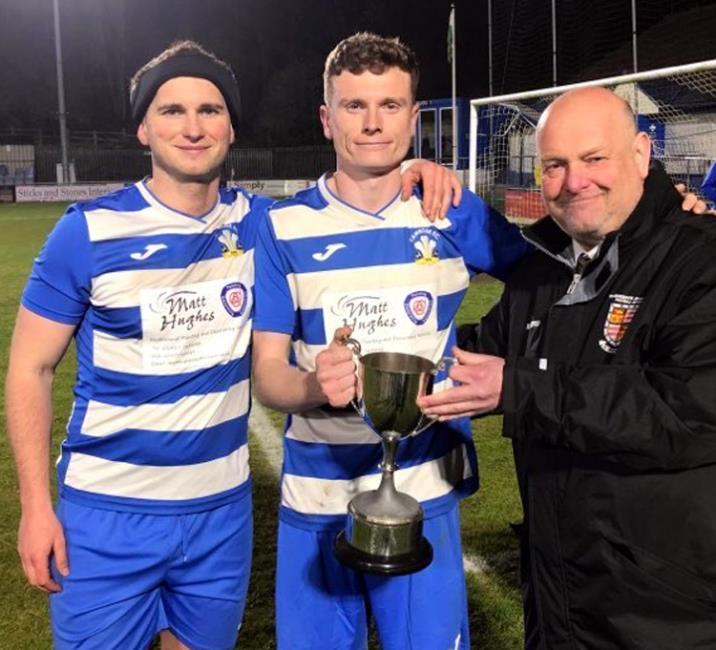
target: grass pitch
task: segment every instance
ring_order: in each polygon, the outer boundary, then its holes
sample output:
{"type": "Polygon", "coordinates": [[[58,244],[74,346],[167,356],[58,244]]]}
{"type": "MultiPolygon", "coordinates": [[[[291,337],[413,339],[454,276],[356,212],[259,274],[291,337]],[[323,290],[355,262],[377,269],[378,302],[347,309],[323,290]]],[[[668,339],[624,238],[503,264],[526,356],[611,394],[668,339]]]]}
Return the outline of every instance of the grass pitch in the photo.
{"type": "MultiPolygon", "coordinates": [[[[468,584],[472,645],[487,650],[515,650],[522,645],[522,620],[517,578],[517,541],[509,527],[509,522],[520,520],[521,512],[513,469],[510,443],[500,436],[500,418],[492,417],[474,421],[473,430],[480,460],[481,489],[478,494],[464,501],[462,507],[463,549],[468,560],[467,580],[468,584]]],[[[51,648],[46,596],[26,585],[15,549],[19,511],[13,463],[6,439],[0,438],[0,565],[0,648],[11,650],[42,650],[51,648]]],[[[255,532],[253,568],[245,617],[236,647],[245,650],[268,650],[275,648],[273,624],[273,586],[278,490],[275,475],[257,440],[252,437],[250,444],[254,487],[254,524],[255,532]]],[[[0,204],[0,227],[3,233],[0,248],[0,375],[4,384],[10,338],[21,291],[34,258],[64,205],[60,204],[0,204]]],[[[74,353],[71,349],[57,371],[54,390],[53,457],[57,454],[71,404],[71,390],[75,369],[74,353]]],[[[496,301],[501,290],[499,282],[480,280],[471,286],[458,318],[459,322],[474,322],[496,301]]],[[[0,409],[4,422],[4,405],[0,409]]]]}

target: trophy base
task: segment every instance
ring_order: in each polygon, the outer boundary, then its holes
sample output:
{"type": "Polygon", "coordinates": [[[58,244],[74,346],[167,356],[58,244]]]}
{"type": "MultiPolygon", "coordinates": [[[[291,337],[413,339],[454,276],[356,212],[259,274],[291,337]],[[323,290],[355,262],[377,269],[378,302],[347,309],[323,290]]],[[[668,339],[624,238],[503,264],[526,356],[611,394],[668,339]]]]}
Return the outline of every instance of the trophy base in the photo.
{"type": "Polygon", "coordinates": [[[345,531],[341,531],[336,537],[335,546],[335,553],[340,562],[351,569],[374,575],[391,576],[404,575],[417,572],[429,565],[433,557],[432,547],[425,537],[421,537],[416,548],[405,554],[390,556],[368,554],[352,546],[346,538],[345,531]]]}

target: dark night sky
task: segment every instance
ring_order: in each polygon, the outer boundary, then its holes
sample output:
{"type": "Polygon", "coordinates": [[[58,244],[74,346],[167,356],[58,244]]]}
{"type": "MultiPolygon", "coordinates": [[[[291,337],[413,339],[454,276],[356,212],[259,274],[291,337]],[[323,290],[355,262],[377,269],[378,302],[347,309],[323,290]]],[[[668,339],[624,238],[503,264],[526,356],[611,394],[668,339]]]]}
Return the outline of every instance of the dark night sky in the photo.
{"type": "MultiPolygon", "coordinates": [[[[115,130],[132,127],[127,117],[126,85],[135,70],[174,39],[190,37],[198,40],[233,65],[240,83],[245,114],[241,137],[248,144],[295,144],[321,142],[316,115],[321,96],[321,70],[326,53],[343,37],[362,29],[400,36],[417,51],[422,67],[420,98],[448,97],[450,93],[450,70],[446,55],[446,31],[450,0],[59,0],[69,128],[77,130],[115,130]]],[[[0,132],[10,127],[39,127],[56,131],[56,95],[52,0],[0,0],[0,132]]],[[[630,0],[557,0],[559,83],[576,81],[589,70],[598,70],[600,76],[628,71],[631,64],[630,0]]],[[[493,0],[494,91],[505,92],[551,85],[550,0],[493,0]]],[[[637,0],[641,69],[716,57],[716,0],[637,0]],[[673,27],[667,23],[668,44],[658,30],[671,18],[673,27]]],[[[488,94],[487,0],[457,0],[458,94],[472,97],[488,94]]]]}

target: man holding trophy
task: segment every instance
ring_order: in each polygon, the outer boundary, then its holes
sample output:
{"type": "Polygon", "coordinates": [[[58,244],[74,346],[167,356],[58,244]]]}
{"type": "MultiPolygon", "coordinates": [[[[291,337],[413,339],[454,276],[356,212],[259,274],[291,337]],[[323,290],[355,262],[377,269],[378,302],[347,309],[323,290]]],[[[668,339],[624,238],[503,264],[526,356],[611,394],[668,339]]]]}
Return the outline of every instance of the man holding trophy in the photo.
{"type": "Polygon", "coordinates": [[[434,381],[436,390],[450,381],[437,364],[455,343],[453,320],[473,274],[483,271],[502,279],[527,249],[518,231],[474,195],[465,191],[459,208],[450,208],[447,218],[432,225],[422,215],[418,196],[400,202],[400,164],[408,152],[419,109],[415,101],[419,72],[413,51],[397,40],[364,33],[345,38],[328,56],[324,74],[324,104],[319,111],[325,135],[335,144],[337,170],[321,177],[316,186],[274,206],[261,228],[255,255],[259,273],[255,284],[254,373],[256,396],[266,405],[290,414],[286,422],[276,584],[278,648],[362,650],[366,645],[368,612],[373,616],[383,649],[470,648],[457,502],[478,488],[477,461],[468,419],[430,425],[401,415],[415,409],[415,391],[434,381]],[[381,521],[399,521],[400,516],[370,519],[383,501],[399,512],[403,503],[408,514],[396,536],[381,521]],[[343,344],[348,334],[360,345],[362,381],[356,380],[356,346],[343,344]],[[401,534],[419,543],[404,547],[401,534]],[[421,503],[417,513],[410,514],[413,502],[421,503]],[[387,451],[382,463],[381,437],[387,451]]]}

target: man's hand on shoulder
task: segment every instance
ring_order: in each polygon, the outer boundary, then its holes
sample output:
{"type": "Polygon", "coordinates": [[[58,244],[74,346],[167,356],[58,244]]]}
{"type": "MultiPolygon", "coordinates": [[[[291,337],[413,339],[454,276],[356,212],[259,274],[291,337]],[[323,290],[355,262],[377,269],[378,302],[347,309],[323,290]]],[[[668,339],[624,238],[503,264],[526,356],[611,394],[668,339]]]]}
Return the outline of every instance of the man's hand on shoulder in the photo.
{"type": "Polygon", "coordinates": [[[422,184],[422,209],[424,216],[432,222],[439,218],[445,217],[451,204],[455,207],[459,206],[462,195],[462,186],[457,176],[452,170],[433,162],[420,159],[416,159],[405,162],[401,167],[402,181],[402,200],[408,200],[412,194],[413,186],[422,184]]]}
{"type": "Polygon", "coordinates": [[[450,378],[459,383],[457,386],[435,394],[425,396],[418,399],[418,404],[426,415],[443,421],[465,416],[469,417],[488,413],[495,410],[501,402],[504,358],[467,352],[455,347],[452,352],[459,362],[450,369],[450,378]]]}
{"type": "Polygon", "coordinates": [[[23,510],[18,531],[18,552],[21,559],[23,570],[30,585],[49,593],[62,591],[60,585],[52,579],[50,571],[50,563],[53,559],[60,574],[64,576],[69,575],[69,569],[64,535],[62,527],[51,507],[47,510],[35,512],[23,510]]]}
{"type": "Polygon", "coordinates": [[[675,188],[682,196],[683,201],[681,206],[684,211],[691,212],[698,215],[708,214],[709,215],[716,215],[716,211],[708,209],[706,202],[700,198],[694,193],[688,192],[685,184],[681,183],[675,184],[675,188]]]}

